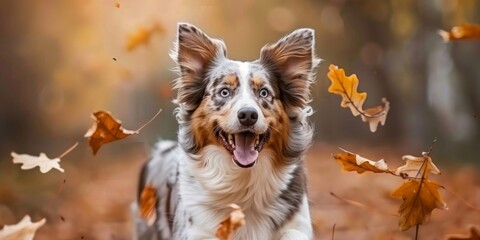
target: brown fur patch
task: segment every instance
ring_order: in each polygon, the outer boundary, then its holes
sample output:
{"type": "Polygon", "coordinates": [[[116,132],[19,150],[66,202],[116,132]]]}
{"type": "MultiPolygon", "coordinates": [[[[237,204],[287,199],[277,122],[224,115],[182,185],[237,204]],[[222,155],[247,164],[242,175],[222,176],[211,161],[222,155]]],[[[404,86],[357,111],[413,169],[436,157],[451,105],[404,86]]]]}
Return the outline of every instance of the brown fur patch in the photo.
{"type": "Polygon", "coordinates": [[[236,88],[239,84],[239,82],[238,78],[236,74],[232,74],[227,76],[224,78],[225,83],[231,87],[232,89],[236,88]]]}
{"type": "Polygon", "coordinates": [[[262,111],[265,117],[267,122],[271,129],[270,138],[268,142],[266,143],[265,148],[269,148],[272,149],[275,155],[274,160],[274,166],[278,168],[282,167],[286,164],[281,160],[285,159],[283,153],[288,140],[288,136],[290,127],[290,123],[282,103],[279,99],[274,100],[272,109],[263,109],[262,111]]]}

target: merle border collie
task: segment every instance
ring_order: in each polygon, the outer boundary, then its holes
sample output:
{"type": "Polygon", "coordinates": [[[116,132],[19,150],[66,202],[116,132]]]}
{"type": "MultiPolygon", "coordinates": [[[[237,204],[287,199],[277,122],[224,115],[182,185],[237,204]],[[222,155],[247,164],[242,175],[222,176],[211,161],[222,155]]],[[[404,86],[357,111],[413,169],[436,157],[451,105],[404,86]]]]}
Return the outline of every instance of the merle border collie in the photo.
{"type": "Polygon", "coordinates": [[[157,218],[153,225],[149,227],[138,215],[135,220],[135,239],[177,239],[181,240],[204,239],[215,239],[215,231],[218,225],[231,211],[229,204],[234,203],[241,207],[245,215],[246,224],[238,229],[232,238],[236,240],[266,240],[271,239],[294,240],[313,239],[313,233],[307,195],[304,157],[312,139],[313,129],[308,119],[313,112],[309,104],[311,100],[309,88],[315,77],[315,69],[320,61],[314,54],[314,30],[305,28],[296,30],[273,44],[268,44],[261,49],[259,59],[248,62],[229,60],[226,47],[222,40],[209,37],[198,28],[190,24],[180,23],[178,27],[177,39],[171,54],[178,67],[179,78],[173,82],[177,93],[174,103],[178,106],[174,114],[179,124],[178,141],[161,141],[157,143],[150,159],[142,169],[139,186],[139,194],[147,183],[157,188],[158,201],[156,206],[157,218]]]}

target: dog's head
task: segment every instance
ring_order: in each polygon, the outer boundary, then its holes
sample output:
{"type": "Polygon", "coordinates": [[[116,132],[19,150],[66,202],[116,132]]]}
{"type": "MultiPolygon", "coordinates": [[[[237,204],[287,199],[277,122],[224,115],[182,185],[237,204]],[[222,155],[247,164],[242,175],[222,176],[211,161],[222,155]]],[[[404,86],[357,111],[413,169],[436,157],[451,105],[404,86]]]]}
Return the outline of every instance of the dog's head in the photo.
{"type": "Polygon", "coordinates": [[[180,76],[175,82],[174,86],[178,92],[174,102],[178,104],[177,119],[180,123],[179,142],[187,153],[195,154],[208,145],[222,146],[230,153],[235,164],[245,168],[254,166],[263,149],[269,148],[277,155],[277,159],[294,158],[305,151],[311,139],[312,131],[305,117],[311,114],[309,88],[314,78],[314,70],[319,61],[314,55],[314,31],[310,29],[299,29],[284,37],[274,44],[267,45],[261,49],[260,59],[250,62],[241,62],[228,59],[226,47],[222,40],[211,38],[193,25],[183,23],[178,25],[178,39],[171,56],[177,63],[180,76]]]}

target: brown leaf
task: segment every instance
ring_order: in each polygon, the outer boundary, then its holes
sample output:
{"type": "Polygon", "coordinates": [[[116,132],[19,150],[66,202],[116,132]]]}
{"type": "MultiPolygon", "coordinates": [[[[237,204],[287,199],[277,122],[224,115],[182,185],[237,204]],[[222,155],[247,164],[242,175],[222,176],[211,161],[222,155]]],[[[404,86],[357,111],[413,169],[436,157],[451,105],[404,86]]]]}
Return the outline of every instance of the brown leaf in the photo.
{"type": "Polygon", "coordinates": [[[116,8],[120,8],[120,3],[119,2],[115,2],[114,5],[116,8]]]}
{"type": "Polygon", "coordinates": [[[370,131],[375,133],[380,122],[383,126],[385,124],[388,112],[390,108],[390,104],[386,98],[382,98],[382,104],[373,108],[363,109],[363,105],[367,97],[367,92],[359,93],[357,90],[359,81],[355,73],[347,77],[343,69],[331,64],[329,67],[329,71],[327,75],[331,82],[331,84],[328,89],[328,92],[342,96],[341,107],[345,108],[349,107],[354,117],[355,116],[361,115],[363,121],[369,123],[370,131]]]}
{"type": "Polygon", "coordinates": [[[443,39],[445,41],[459,40],[466,39],[480,39],[480,25],[476,24],[461,24],[463,25],[456,26],[452,28],[449,32],[441,30],[438,31],[438,33],[443,39]]]}
{"type": "Polygon", "coordinates": [[[235,204],[230,204],[229,207],[232,208],[232,211],[228,217],[220,223],[216,231],[215,235],[218,239],[223,240],[231,240],[237,228],[241,227],[241,226],[245,225],[245,216],[239,206],[235,204]]]}
{"type": "Polygon", "coordinates": [[[480,230],[475,226],[471,226],[470,229],[470,233],[468,234],[450,234],[446,236],[446,239],[449,240],[480,240],[480,230]]]}
{"type": "Polygon", "coordinates": [[[423,177],[427,178],[429,173],[431,172],[437,175],[441,173],[440,171],[433,162],[431,158],[427,152],[423,152],[421,157],[417,157],[409,155],[402,156],[402,159],[406,161],[406,164],[396,169],[395,174],[398,175],[407,177],[412,178],[423,178],[423,177]]]}
{"type": "Polygon", "coordinates": [[[31,218],[27,215],[18,223],[14,225],[5,225],[1,231],[0,229],[0,239],[3,240],[33,240],[35,233],[40,227],[44,225],[46,221],[45,218],[37,222],[31,222],[31,218]]]}
{"type": "Polygon", "coordinates": [[[84,137],[89,139],[89,143],[91,147],[94,154],[95,155],[103,144],[119,140],[127,137],[133,134],[137,134],[139,131],[133,131],[124,129],[121,125],[121,122],[113,117],[109,112],[105,111],[99,111],[94,113],[93,113],[92,117],[95,121],[93,125],[87,132],[84,137]]]}
{"type": "Polygon", "coordinates": [[[446,204],[440,195],[438,190],[441,186],[438,184],[427,179],[421,179],[420,181],[415,179],[416,180],[410,180],[406,182],[390,194],[394,198],[400,198],[404,200],[398,211],[400,217],[399,226],[402,231],[409,229],[411,227],[428,222],[431,212],[436,208],[443,209],[447,209],[446,204]]]}
{"type": "Polygon", "coordinates": [[[152,185],[146,185],[142,191],[140,198],[140,216],[146,221],[149,226],[153,225],[157,217],[156,212],[157,204],[158,200],[156,190],[152,185]]]}
{"type": "Polygon", "coordinates": [[[341,149],[344,153],[335,154],[333,157],[342,165],[344,170],[349,171],[355,171],[358,173],[362,173],[368,171],[378,173],[383,173],[388,171],[388,167],[386,163],[383,159],[378,161],[374,161],[361,157],[360,155],[354,154],[343,149],[341,149]]]}

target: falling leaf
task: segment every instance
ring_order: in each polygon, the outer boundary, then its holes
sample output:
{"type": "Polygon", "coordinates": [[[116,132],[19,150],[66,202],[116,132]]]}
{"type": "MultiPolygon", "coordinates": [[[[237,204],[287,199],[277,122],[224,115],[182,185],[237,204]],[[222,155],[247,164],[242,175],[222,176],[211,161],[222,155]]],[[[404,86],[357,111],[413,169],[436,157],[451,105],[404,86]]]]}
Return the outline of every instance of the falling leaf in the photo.
{"type": "Polygon", "coordinates": [[[39,153],[41,154],[37,157],[26,154],[18,154],[14,152],[11,152],[11,156],[13,157],[13,163],[19,163],[23,164],[20,168],[26,170],[34,168],[38,166],[40,169],[41,173],[46,173],[50,171],[50,170],[54,168],[64,173],[64,169],[59,166],[60,158],[56,158],[52,159],[48,158],[45,153],[39,153]]]}
{"type": "Polygon", "coordinates": [[[46,220],[45,218],[37,222],[31,222],[31,220],[30,216],[26,215],[20,222],[15,225],[5,225],[1,231],[0,229],[0,239],[3,240],[33,240],[35,233],[39,228],[45,224],[46,220]]]}
{"type": "Polygon", "coordinates": [[[92,114],[92,118],[94,121],[94,123],[84,136],[84,137],[89,139],[89,144],[91,147],[94,154],[95,155],[103,144],[109,143],[115,141],[123,139],[131,135],[138,133],[158,116],[162,110],[161,108],[150,120],[141,127],[134,131],[125,129],[121,126],[121,122],[113,117],[108,111],[98,111],[92,114]]]}
{"type": "Polygon", "coordinates": [[[369,171],[377,173],[383,173],[388,171],[388,167],[386,163],[383,159],[378,161],[373,161],[360,156],[360,155],[349,152],[343,149],[341,149],[344,153],[335,154],[333,157],[342,165],[344,170],[349,171],[355,171],[358,173],[362,173],[366,171],[369,171]]]}
{"type": "Polygon", "coordinates": [[[161,35],[165,34],[165,29],[163,28],[161,24],[157,23],[150,27],[151,28],[144,27],[140,27],[130,34],[129,34],[126,46],[127,51],[131,51],[141,45],[148,45],[153,35],[153,34],[157,33],[161,35]]]}
{"type": "Polygon", "coordinates": [[[356,75],[354,74],[347,77],[344,70],[332,64],[329,67],[328,77],[331,81],[331,84],[328,89],[328,92],[339,95],[342,97],[341,107],[345,108],[349,107],[353,115],[357,116],[361,114],[363,108],[363,104],[367,97],[367,93],[358,93],[357,89],[359,81],[356,75]]]}
{"type": "Polygon", "coordinates": [[[120,8],[120,3],[119,2],[115,2],[114,5],[116,8],[120,8]]]}
{"type": "Polygon", "coordinates": [[[328,92],[342,96],[341,107],[345,108],[349,107],[354,117],[361,115],[362,121],[369,123],[370,131],[375,133],[380,122],[383,126],[385,124],[390,105],[389,101],[385,98],[382,99],[382,104],[371,108],[363,109],[363,105],[367,97],[367,92],[359,93],[357,89],[358,88],[359,80],[355,74],[346,77],[345,71],[332,64],[329,67],[329,71],[327,75],[331,82],[331,84],[328,89],[328,92]]]}
{"type": "Polygon", "coordinates": [[[94,155],[96,154],[102,145],[110,142],[119,140],[127,137],[133,134],[137,134],[139,132],[124,129],[121,125],[121,122],[113,117],[109,112],[103,111],[100,111],[93,113],[92,117],[95,121],[92,127],[88,131],[85,135],[86,138],[89,138],[89,143],[93,151],[94,155]]]}
{"type": "Polygon", "coordinates": [[[449,240],[480,240],[480,231],[477,227],[473,226],[471,226],[470,229],[470,233],[468,234],[450,234],[446,236],[446,239],[449,240]]]}
{"type": "Polygon", "coordinates": [[[229,207],[233,209],[232,210],[228,217],[220,223],[216,231],[215,235],[218,239],[223,240],[231,240],[237,228],[241,227],[241,226],[245,225],[245,216],[239,206],[235,204],[230,204],[229,207]]]}
{"type": "Polygon", "coordinates": [[[140,216],[146,221],[149,226],[153,225],[157,217],[156,214],[156,209],[158,200],[156,190],[153,186],[150,185],[146,185],[142,191],[140,198],[140,216]]]}
{"type": "Polygon", "coordinates": [[[433,162],[431,158],[427,152],[423,152],[421,157],[417,157],[409,155],[402,156],[402,159],[406,161],[406,164],[402,166],[397,168],[395,172],[396,175],[404,176],[410,178],[421,178],[425,176],[431,172],[437,175],[441,173],[440,171],[433,162]]]}
{"type": "Polygon", "coordinates": [[[438,33],[443,39],[445,41],[459,40],[466,39],[480,39],[480,25],[474,24],[461,24],[463,25],[453,27],[449,32],[443,30],[439,30],[438,33]]]}
{"type": "Polygon", "coordinates": [[[363,122],[369,122],[370,131],[372,132],[376,132],[379,122],[383,127],[385,124],[387,115],[390,108],[390,104],[387,100],[386,98],[382,98],[382,104],[378,106],[371,108],[365,109],[364,112],[365,114],[361,116],[363,122]]]}
{"type": "Polygon", "coordinates": [[[391,193],[392,198],[400,198],[404,200],[398,211],[400,217],[399,226],[402,231],[406,230],[418,224],[423,224],[428,222],[431,213],[435,208],[444,209],[448,209],[438,190],[442,186],[427,179],[422,179],[421,181],[413,180],[409,180],[391,193]]]}

